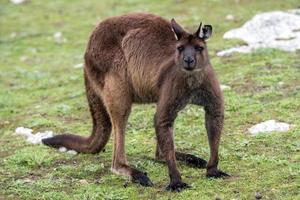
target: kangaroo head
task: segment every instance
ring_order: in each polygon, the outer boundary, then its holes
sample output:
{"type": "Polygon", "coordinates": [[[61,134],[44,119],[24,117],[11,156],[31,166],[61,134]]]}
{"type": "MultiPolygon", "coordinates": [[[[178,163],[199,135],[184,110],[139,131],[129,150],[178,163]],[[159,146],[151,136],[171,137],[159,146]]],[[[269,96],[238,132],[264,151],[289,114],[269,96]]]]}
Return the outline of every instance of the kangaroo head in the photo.
{"type": "Polygon", "coordinates": [[[173,18],[171,21],[171,26],[174,33],[177,41],[175,55],[175,61],[177,65],[181,67],[185,71],[199,71],[207,65],[209,61],[208,53],[206,44],[206,40],[211,36],[212,32],[212,25],[204,25],[202,28],[202,22],[194,34],[187,33],[173,18]]]}

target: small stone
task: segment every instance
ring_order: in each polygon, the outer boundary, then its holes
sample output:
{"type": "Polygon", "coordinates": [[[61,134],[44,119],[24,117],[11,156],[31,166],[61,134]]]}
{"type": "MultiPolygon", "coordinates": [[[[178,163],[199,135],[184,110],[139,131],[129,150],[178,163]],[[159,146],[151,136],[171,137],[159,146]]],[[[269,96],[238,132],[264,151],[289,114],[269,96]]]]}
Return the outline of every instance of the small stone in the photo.
{"type": "Polygon", "coordinates": [[[232,88],[230,86],[224,85],[220,85],[220,87],[222,91],[226,90],[230,90],[232,88]]]}
{"type": "Polygon", "coordinates": [[[80,183],[84,185],[88,184],[88,181],[84,179],[80,179],[82,180],[79,180],[79,184],[80,183]]]}
{"type": "Polygon", "coordinates": [[[83,63],[80,63],[75,65],[74,64],[73,68],[78,69],[79,68],[83,68],[83,63]]]}
{"type": "Polygon", "coordinates": [[[233,15],[229,14],[224,18],[228,21],[233,21],[235,18],[233,15]]]}
{"type": "Polygon", "coordinates": [[[17,4],[15,5],[21,4],[27,1],[28,0],[10,0],[13,4],[17,4]]]}
{"type": "Polygon", "coordinates": [[[24,183],[29,183],[30,184],[34,182],[32,179],[26,178],[24,179],[23,180],[24,183]]]}
{"type": "Polygon", "coordinates": [[[34,130],[27,128],[21,127],[17,127],[15,131],[16,135],[17,134],[28,136],[31,136],[32,135],[32,131],[34,130]]]}
{"type": "Polygon", "coordinates": [[[283,86],[285,84],[283,83],[285,82],[281,81],[279,83],[278,81],[278,86],[283,86]]]}
{"type": "Polygon", "coordinates": [[[216,197],[215,200],[221,200],[221,198],[220,197],[216,197]]]}
{"type": "Polygon", "coordinates": [[[10,35],[11,38],[16,38],[17,37],[17,33],[16,32],[12,32],[10,35]]]}
{"type": "Polygon", "coordinates": [[[18,127],[17,129],[16,127],[15,133],[19,135],[22,135],[26,137],[26,141],[32,144],[41,144],[43,139],[44,139],[48,138],[53,137],[53,132],[51,131],[38,132],[35,134],[31,133],[34,131],[31,129],[22,127],[18,127]]]}
{"type": "Polygon", "coordinates": [[[60,39],[62,37],[62,33],[61,32],[58,32],[54,33],[54,38],[56,39],[60,39]]]}
{"type": "Polygon", "coordinates": [[[258,199],[262,199],[263,196],[261,196],[263,195],[257,192],[255,195],[255,198],[258,199]]]}
{"type": "Polygon", "coordinates": [[[28,56],[21,56],[20,59],[21,62],[26,62],[28,60],[28,56]]]}
{"type": "Polygon", "coordinates": [[[66,40],[63,36],[61,32],[55,32],[53,36],[54,37],[54,41],[59,44],[67,42],[66,41],[66,40]]]}
{"type": "Polygon", "coordinates": [[[60,147],[59,150],[61,152],[66,152],[67,150],[68,149],[64,147],[60,147]]]}
{"type": "Polygon", "coordinates": [[[67,153],[73,155],[77,155],[79,153],[77,151],[73,150],[68,150],[67,153]]]}

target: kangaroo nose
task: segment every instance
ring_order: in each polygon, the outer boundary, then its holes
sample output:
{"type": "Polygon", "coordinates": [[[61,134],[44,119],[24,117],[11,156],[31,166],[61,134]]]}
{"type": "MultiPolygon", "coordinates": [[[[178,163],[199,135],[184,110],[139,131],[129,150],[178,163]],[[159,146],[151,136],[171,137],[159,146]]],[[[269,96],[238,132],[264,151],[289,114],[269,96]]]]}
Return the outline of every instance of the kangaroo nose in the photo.
{"type": "Polygon", "coordinates": [[[184,57],[184,62],[185,62],[189,65],[195,62],[195,60],[191,57],[186,57],[185,59],[184,57]]]}

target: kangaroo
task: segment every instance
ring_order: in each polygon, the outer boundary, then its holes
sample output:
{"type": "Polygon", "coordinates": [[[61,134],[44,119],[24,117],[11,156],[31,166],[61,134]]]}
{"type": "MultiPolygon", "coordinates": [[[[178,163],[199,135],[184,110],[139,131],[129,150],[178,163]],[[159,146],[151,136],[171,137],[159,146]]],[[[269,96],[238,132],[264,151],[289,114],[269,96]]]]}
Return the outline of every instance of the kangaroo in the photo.
{"type": "Polygon", "coordinates": [[[212,33],[212,25],[200,25],[194,34],[187,33],[173,18],[170,22],[159,16],[146,13],[132,13],[126,15],[108,18],[99,24],[91,34],[84,57],[85,61],[84,76],[86,92],[93,123],[92,133],[88,138],[69,134],[58,135],[42,140],[44,144],[55,148],[64,147],[84,153],[97,153],[102,150],[108,141],[112,131],[114,140],[112,164],[111,168],[112,172],[130,177],[132,181],[148,187],[153,185],[147,174],[130,166],[127,161],[125,151],[125,129],[131,109],[133,103],[156,103],[156,113],[154,117],[154,121],[157,143],[155,159],[167,163],[171,183],[165,189],[173,191],[179,191],[190,186],[182,181],[181,175],[176,165],[176,160],[202,168],[207,167],[206,177],[221,177],[229,175],[218,169],[218,150],[224,117],[224,111],[223,96],[217,79],[210,62],[206,42],[212,33]],[[210,157],[208,163],[203,159],[190,154],[175,151],[173,136],[173,125],[178,112],[188,104],[203,106],[205,111],[205,122],[210,148],[210,157]]]}

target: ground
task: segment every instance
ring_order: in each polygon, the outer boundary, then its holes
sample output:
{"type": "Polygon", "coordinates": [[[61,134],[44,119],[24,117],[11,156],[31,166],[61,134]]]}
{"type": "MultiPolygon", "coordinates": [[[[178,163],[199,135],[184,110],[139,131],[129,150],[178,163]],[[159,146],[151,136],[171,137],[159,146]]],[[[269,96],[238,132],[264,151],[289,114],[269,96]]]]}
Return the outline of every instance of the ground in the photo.
{"type": "MultiPolygon", "coordinates": [[[[216,199],[253,199],[262,197],[264,199],[299,199],[299,175],[300,87],[300,54],[283,52],[278,50],[262,49],[249,54],[235,54],[229,57],[217,57],[215,52],[244,42],[240,41],[226,41],[221,38],[225,31],[240,26],[256,14],[265,11],[295,9],[300,5],[298,0],[274,1],[269,0],[241,1],[197,1],[170,0],[164,1],[119,0],[105,1],[82,1],[78,0],[42,1],[33,0],[22,5],[14,5],[8,1],[0,0],[0,146],[0,199],[216,199]],[[233,176],[227,179],[205,179],[205,170],[192,168],[179,164],[184,181],[193,187],[180,193],[165,192],[164,188],[169,181],[166,166],[153,161],[155,146],[153,123],[154,105],[137,105],[133,108],[127,129],[126,148],[130,164],[147,172],[154,184],[153,188],[144,188],[110,172],[112,141],[106,146],[106,151],[96,155],[81,154],[76,156],[58,152],[45,146],[27,144],[23,137],[14,135],[15,128],[19,126],[29,127],[37,131],[53,130],[57,133],[74,133],[88,136],[92,127],[84,91],[82,69],[73,67],[83,62],[83,55],[88,38],[95,25],[104,18],[121,14],[132,11],[145,11],[159,14],[169,19],[173,17],[189,30],[195,30],[200,21],[213,24],[214,34],[208,43],[212,63],[222,84],[230,85],[232,89],[224,92],[226,105],[225,124],[220,150],[220,168],[233,176]],[[252,136],[246,131],[251,125],[270,119],[291,123],[295,126],[286,133],[275,133],[252,136]],[[234,15],[234,20],[229,22],[225,19],[228,14],[234,15]],[[58,32],[62,32],[62,38],[53,36],[58,32]]],[[[207,159],[209,154],[202,109],[195,106],[189,106],[180,113],[175,126],[175,138],[177,149],[203,157],[207,159]]]]}

